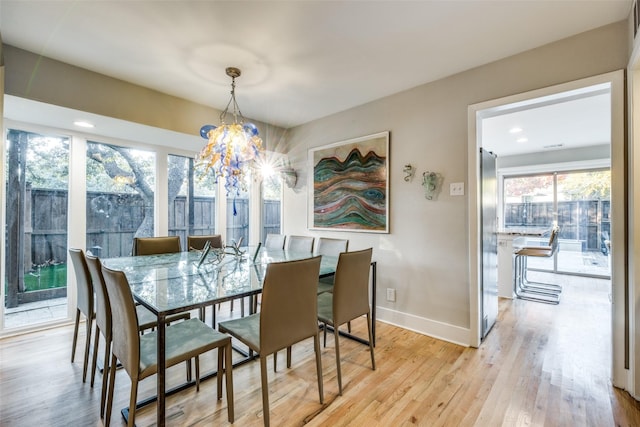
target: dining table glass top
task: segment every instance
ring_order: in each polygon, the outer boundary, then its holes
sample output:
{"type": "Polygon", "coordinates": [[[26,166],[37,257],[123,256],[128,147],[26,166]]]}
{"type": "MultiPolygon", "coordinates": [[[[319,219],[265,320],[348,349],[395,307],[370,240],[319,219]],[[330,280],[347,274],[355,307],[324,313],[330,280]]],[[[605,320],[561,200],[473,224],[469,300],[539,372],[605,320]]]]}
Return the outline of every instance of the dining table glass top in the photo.
{"type": "MultiPolygon", "coordinates": [[[[255,256],[256,247],[247,247],[242,257],[237,257],[232,254],[227,254],[218,262],[214,253],[210,253],[200,265],[200,251],[194,251],[155,255],[112,258],[102,259],[103,265],[109,269],[124,271],[136,300],[155,312],[168,314],[182,310],[213,304],[230,299],[261,293],[266,268],[269,263],[304,259],[312,256],[311,254],[275,249],[260,248],[255,256]]],[[[335,272],[338,257],[322,256],[319,276],[329,275],[335,272]]]]}

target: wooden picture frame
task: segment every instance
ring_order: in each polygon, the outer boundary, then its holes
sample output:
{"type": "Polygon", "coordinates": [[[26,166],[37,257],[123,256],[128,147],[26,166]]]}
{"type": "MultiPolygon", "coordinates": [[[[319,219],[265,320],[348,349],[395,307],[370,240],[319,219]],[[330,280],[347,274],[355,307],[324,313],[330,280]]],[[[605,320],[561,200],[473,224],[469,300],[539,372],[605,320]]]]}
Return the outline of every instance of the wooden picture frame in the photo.
{"type": "Polygon", "coordinates": [[[379,233],[389,233],[389,131],[374,134],[338,142],[315,148],[309,149],[309,166],[310,174],[308,219],[309,229],[316,230],[345,231],[379,233]]]}

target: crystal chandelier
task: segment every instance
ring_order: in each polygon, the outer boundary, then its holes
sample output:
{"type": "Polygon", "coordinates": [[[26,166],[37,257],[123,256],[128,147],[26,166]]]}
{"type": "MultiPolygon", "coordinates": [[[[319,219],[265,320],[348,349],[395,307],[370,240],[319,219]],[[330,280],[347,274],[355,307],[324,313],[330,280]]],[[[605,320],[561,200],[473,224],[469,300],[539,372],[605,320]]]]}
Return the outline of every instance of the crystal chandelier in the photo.
{"type": "Polygon", "coordinates": [[[245,181],[245,173],[255,158],[259,156],[263,149],[261,139],[258,135],[258,130],[255,124],[249,122],[245,122],[235,98],[235,79],[241,75],[241,70],[234,67],[227,67],[226,74],[232,78],[231,89],[231,97],[226,107],[220,116],[220,126],[204,125],[200,130],[200,135],[209,141],[197,157],[198,166],[204,167],[204,174],[213,169],[216,180],[223,176],[225,189],[227,195],[239,196],[245,181]],[[229,115],[232,115],[233,123],[227,125],[226,120],[229,115]]]}

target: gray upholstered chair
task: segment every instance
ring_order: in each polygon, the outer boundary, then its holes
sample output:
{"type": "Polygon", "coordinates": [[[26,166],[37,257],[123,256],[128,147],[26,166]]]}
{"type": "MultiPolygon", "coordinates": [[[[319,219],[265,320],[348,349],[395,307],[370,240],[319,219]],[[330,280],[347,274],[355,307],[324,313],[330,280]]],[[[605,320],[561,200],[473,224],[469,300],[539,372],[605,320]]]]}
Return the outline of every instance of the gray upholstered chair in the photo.
{"type": "Polygon", "coordinates": [[[285,235],[279,234],[267,234],[265,240],[265,248],[270,249],[284,249],[285,239],[285,235]]]}
{"type": "MultiPolygon", "coordinates": [[[[336,239],[320,237],[317,241],[315,251],[316,255],[323,255],[337,257],[343,252],[348,252],[348,245],[349,241],[345,239],[336,239]]],[[[332,292],[333,287],[334,274],[320,279],[318,283],[318,294],[325,292],[332,292]]]]}
{"type": "MultiPolygon", "coordinates": [[[[109,361],[111,353],[112,333],[112,316],[111,307],[102,273],[102,267],[99,258],[87,254],[85,257],[93,288],[95,292],[95,302],[96,324],[93,349],[93,355],[91,373],[91,386],[93,387],[95,380],[95,375],[97,364],[97,356],[100,338],[100,334],[104,336],[105,340],[104,362],[102,380],[102,387],[100,407],[100,413],[101,419],[104,415],[105,403],[107,387],[107,377],[110,366],[109,361]]],[[[136,315],[138,319],[139,332],[157,327],[157,318],[153,313],[143,306],[139,305],[135,305],[136,315]]],[[[188,312],[172,315],[167,317],[167,323],[174,322],[180,320],[187,320],[191,317],[188,312]]]]}
{"type": "Polygon", "coordinates": [[[179,236],[164,236],[162,237],[137,237],[133,239],[132,256],[150,255],[181,252],[180,240],[179,236]]]}
{"type": "MultiPolygon", "coordinates": [[[[134,427],[138,384],[140,380],[157,373],[157,333],[153,332],[143,335],[138,335],[139,326],[134,302],[127,278],[123,272],[112,270],[105,267],[102,270],[112,311],[112,326],[113,340],[110,366],[116,366],[118,359],[131,379],[131,388],[128,425],[134,427]]],[[[196,387],[199,388],[199,354],[218,348],[217,398],[221,399],[222,385],[222,376],[226,375],[226,392],[229,422],[234,422],[234,416],[231,349],[231,338],[209,327],[200,320],[194,318],[166,327],[166,367],[168,368],[182,362],[189,362],[191,358],[196,358],[196,387]]],[[[109,425],[112,406],[116,369],[110,369],[108,396],[105,419],[105,425],[109,425]]]]}
{"type": "Polygon", "coordinates": [[[212,248],[222,248],[222,239],[220,234],[213,235],[193,235],[187,236],[187,250],[191,250],[194,249],[198,250],[202,250],[207,241],[209,241],[212,248]]]}
{"type": "Polygon", "coordinates": [[[339,389],[339,394],[342,395],[342,384],[338,326],[365,315],[367,322],[372,369],[375,370],[375,363],[369,301],[369,275],[372,252],[372,248],[360,251],[346,252],[340,254],[335,276],[333,293],[323,293],[317,296],[318,300],[318,320],[325,325],[325,341],[326,339],[326,325],[332,325],[334,332],[337,373],[339,389]]]}
{"type": "Polygon", "coordinates": [[[261,381],[264,421],[265,426],[269,426],[269,410],[268,383],[266,363],[267,356],[310,337],[314,337],[317,377],[320,403],[323,403],[322,367],[318,333],[316,291],[316,286],[321,257],[315,257],[302,260],[272,263],[267,266],[262,293],[262,304],[260,313],[219,323],[218,327],[220,331],[228,333],[259,354],[261,373],[261,381]]]}
{"type": "Polygon", "coordinates": [[[74,362],[78,334],[79,324],[81,314],[85,316],[86,322],[86,332],[85,349],[83,367],[83,382],[85,382],[88,368],[90,346],[93,321],[95,317],[94,300],[94,293],[85,259],[84,252],[80,249],[70,248],[69,252],[75,273],[77,293],[77,304],[74,330],[72,347],[71,362],[74,362]]]}
{"type": "Polygon", "coordinates": [[[291,235],[287,236],[286,243],[286,249],[290,251],[301,252],[307,252],[312,253],[313,249],[314,237],[308,236],[299,236],[291,235]]]}

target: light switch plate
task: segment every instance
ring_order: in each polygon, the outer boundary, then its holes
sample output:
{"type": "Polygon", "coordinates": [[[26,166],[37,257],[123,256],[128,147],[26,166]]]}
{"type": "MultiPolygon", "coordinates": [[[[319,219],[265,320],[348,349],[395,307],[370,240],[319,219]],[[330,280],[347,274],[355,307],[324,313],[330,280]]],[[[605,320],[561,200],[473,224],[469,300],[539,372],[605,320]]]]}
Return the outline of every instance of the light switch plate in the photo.
{"type": "Polygon", "coordinates": [[[464,196],[464,182],[459,182],[457,183],[451,183],[450,186],[450,195],[453,196],[464,196]]]}

